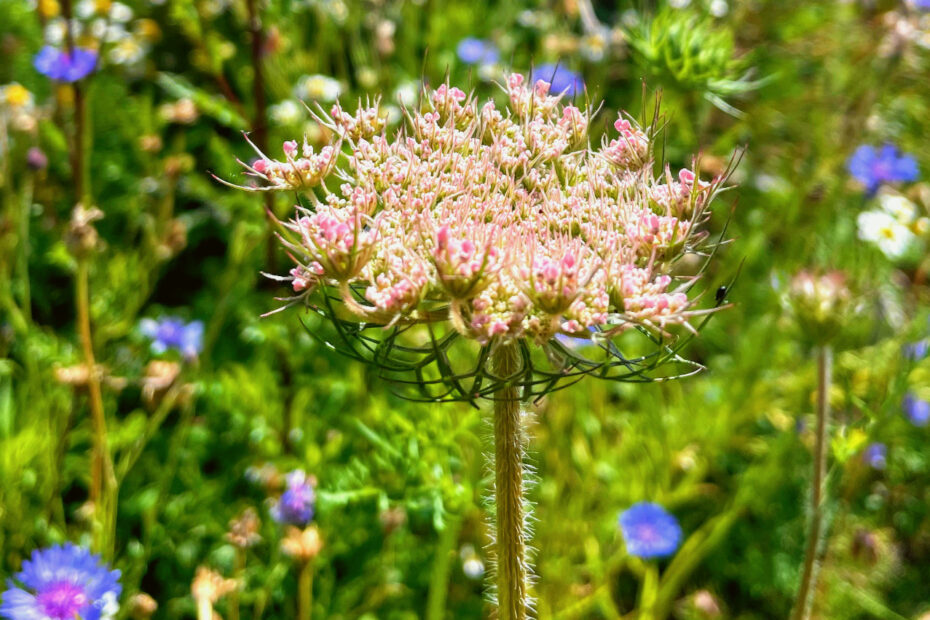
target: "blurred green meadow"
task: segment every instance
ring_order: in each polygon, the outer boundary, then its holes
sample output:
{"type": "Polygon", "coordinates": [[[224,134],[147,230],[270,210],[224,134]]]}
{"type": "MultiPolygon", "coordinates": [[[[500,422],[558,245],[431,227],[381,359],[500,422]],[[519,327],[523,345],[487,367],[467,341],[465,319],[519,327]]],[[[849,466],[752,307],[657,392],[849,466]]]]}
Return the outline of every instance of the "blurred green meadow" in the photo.
{"type": "Polygon", "coordinates": [[[683,352],[707,370],[679,381],[624,385],[590,379],[531,403],[530,450],[536,612],[539,618],[788,618],[796,604],[809,528],[817,384],[816,335],[788,297],[797,273],[843,271],[852,300],[829,315],[834,356],[825,504],[812,618],[930,618],[930,145],[930,4],[925,0],[829,0],[799,3],[756,0],[445,2],[434,0],[1,0],[0,13],[0,578],[11,578],[34,550],[65,541],[92,547],[122,573],[119,618],[195,618],[198,568],[215,571],[214,613],[223,618],[296,618],[301,560],[310,566],[313,618],[475,618],[488,617],[490,438],[487,407],[405,401],[378,372],[327,347],[338,335],[319,315],[295,308],[269,316],[288,287],[261,275],[289,270],[289,258],[270,234],[266,209],[281,219],[292,215],[292,195],[234,193],[211,176],[242,182],[240,160],[255,158],[242,132],[274,156],[284,139],[324,144],[327,132],[300,103],[347,106],[378,95],[391,134],[424,85],[452,84],[495,98],[507,74],[552,65],[584,81],[575,99],[603,105],[594,122],[597,141],[620,111],[651,120],[659,102],[664,126],[659,160],[688,168],[694,153],[708,179],[740,160],[708,228],[726,240],[702,280],[705,296],[727,302],[683,352]],[[657,502],[678,518],[684,537],[675,555],[650,562],[628,554],[617,520],[620,513],[639,501],[657,502]],[[271,511],[289,472],[300,469],[316,480],[313,525],[320,536],[299,562],[271,511]],[[94,70],[77,82],[51,78],[36,67],[41,48],[71,45],[97,51],[94,70]],[[170,317],[194,329],[182,346],[160,346],[153,324],[170,317]],[[112,468],[94,466],[96,413],[103,413],[112,468]]]}

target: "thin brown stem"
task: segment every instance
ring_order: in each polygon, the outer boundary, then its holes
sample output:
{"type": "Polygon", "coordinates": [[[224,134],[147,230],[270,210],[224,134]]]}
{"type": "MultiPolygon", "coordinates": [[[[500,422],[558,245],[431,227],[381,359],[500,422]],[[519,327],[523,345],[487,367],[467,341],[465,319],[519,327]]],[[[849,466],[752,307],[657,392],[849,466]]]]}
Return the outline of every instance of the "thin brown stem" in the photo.
{"type": "MultiPolygon", "coordinates": [[[[499,390],[495,395],[494,419],[497,589],[498,617],[502,620],[524,620],[527,616],[527,583],[528,569],[526,557],[525,522],[523,488],[524,433],[518,386],[508,385],[499,390]]],[[[501,378],[511,377],[518,371],[520,362],[519,352],[516,345],[502,345],[495,351],[493,360],[494,372],[501,378]]]]}
{"type": "Polygon", "coordinates": [[[809,620],[811,613],[819,568],[817,558],[824,534],[826,482],[828,431],[830,416],[829,392],[832,381],[832,350],[829,345],[822,345],[818,351],[818,389],[816,430],[813,463],[813,473],[810,510],[811,520],[807,541],[801,582],[793,615],[793,620],[809,620]]]}
{"type": "Polygon", "coordinates": [[[87,385],[93,431],[93,444],[90,495],[90,500],[94,509],[95,520],[94,541],[96,550],[108,557],[112,538],[110,534],[113,527],[112,503],[114,499],[111,494],[115,488],[115,477],[107,443],[106,421],[99,374],[95,359],[89,313],[89,288],[88,261],[85,256],[78,259],[76,290],[77,324],[83,353],[84,363],[88,373],[87,385]]]}

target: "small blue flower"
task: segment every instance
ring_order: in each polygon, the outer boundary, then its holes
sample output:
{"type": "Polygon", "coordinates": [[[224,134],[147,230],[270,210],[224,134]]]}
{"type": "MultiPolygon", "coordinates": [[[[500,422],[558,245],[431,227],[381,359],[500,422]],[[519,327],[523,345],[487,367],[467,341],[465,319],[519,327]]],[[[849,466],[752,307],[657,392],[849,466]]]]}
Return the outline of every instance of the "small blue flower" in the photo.
{"type": "Polygon", "coordinates": [[[153,353],[160,354],[170,349],[175,349],[188,358],[196,357],[202,349],[204,324],[200,321],[193,321],[186,324],[180,319],[173,317],[164,317],[158,321],[151,319],[143,319],[140,323],[140,331],[146,336],[152,340],[151,347],[153,353]]]}
{"type": "Polygon", "coordinates": [[[914,361],[918,361],[926,357],[930,348],[930,340],[925,339],[914,343],[909,344],[904,347],[904,354],[907,359],[914,361]]]}
{"type": "Polygon", "coordinates": [[[868,193],[873,194],[883,183],[906,182],[915,181],[919,175],[916,158],[908,154],[900,154],[897,148],[889,143],[878,149],[870,145],[863,145],[857,148],[847,163],[850,174],[865,186],[868,193]]]}
{"type": "Polygon", "coordinates": [[[495,64],[499,59],[499,52],[496,46],[490,41],[483,39],[469,37],[460,41],[457,47],[457,54],[460,60],[465,63],[470,65],[479,64],[495,64]]]}
{"type": "Polygon", "coordinates": [[[33,62],[35,69],[40,73],[51,79],[70,83],[78,81],[93,72],[97,63],[98,56],[96,51],[77,47],[73,48],[70,53],[51,46],[44,46],[36,55],[33,62]]]}
{"type": "Polygon", "coordinates": [[[930,402],[925,401],[918,398],[911,393],[905,395],[902,405],[905,414],[914,425],[922,427],[927,425],[930,420],[930,402]]]}
{"type": "Polygon", "coordinates": [[[272,518],[279,523],[303,527],[313,518],[315,501],[315,494],[312,482],[308,478],[303,470],[296,470],[287,475],[287,487],[271,510],[272,518]]]}
{"type": "Polygon", "coordinates": [[[81,547],[68,543],[33,551],[31,559],[23,562],[22,570],[8,582],[8,589],[3,593],[0,616],[9,620],[99,620],[112,617],[118,610],[118,600],[122,589],[119,583],[120,571],[110,569],[98,556],[81,547]]]}
{"type": "Polygon", "coordinates": [[[573,72],[560,64],[543,64],[533,69],[531,76],[531,81],[534,85],[537,81],[541,80],[550,83],[550,94],[555,95],[563,95],[568,98],[572,97],[583,92],[584,88],[584,84],[583,80],[579,74],[573,72]]]}
{"type": "Polygon", "coordinates": [[[884,443],[876,442],[868,445],[863,454],[863,459],[866,464],[871,467],[878,470],[884,470],[887,464],[887,447],[884,443]]]}
{"type": "Polygon", "coordinates": [[[911,3],[916,9],[924,11],[930,11],[930,0],[910,0],[911,3]]]}
{"type": "Polygon", "coordinates": [[[677,550],[681,542],[682,531],[677,519],[658,504],[647,502],[639,502],[620,514],[619,523],[628,553],[633,556],[646,559],[670,556],[677,550]]]}

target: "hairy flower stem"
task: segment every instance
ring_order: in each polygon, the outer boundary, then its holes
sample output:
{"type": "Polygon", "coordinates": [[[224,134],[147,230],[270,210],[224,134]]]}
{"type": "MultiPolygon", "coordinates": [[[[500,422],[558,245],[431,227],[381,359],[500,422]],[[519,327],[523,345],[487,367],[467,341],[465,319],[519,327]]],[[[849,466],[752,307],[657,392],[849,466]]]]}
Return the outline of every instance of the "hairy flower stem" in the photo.
{"type": "Polygon", "coordinates": [[[298,581],[298,620],[310,620],[312,613],[312,601],[313,571],[312,562],[308,561],[301,563],[298,581]]]}
{"type": "MultiPolygon", "coordinates": [[[[527,616],[527,568],[524,525],[523,468],[524,436],[518,386],[509,385],[495,393],[494,421],[497,585],[498,611],[499,620],[524,620],[527,616]]],[[[502,345],[495,351],[493,359],[494,373],[504,379],[518,372],[520,361],[518,348],[514,345],[502,345]]]]}
{"type": "Polygon", "coordinates": [[[813,466],[813,473],[810,510],[811,520],[807,541],[801,582],[792,619],[797,620],[806,620],[810,618],[819,569],[817,557],[824,533],[825,485],[827,458],[828,429],[830,414],[829,392],[832,380],[832,350],[829,345],[821,345],[818,351],[818,383],[817,418],[813,466]]]}
{"type": "Polygon", "coordinates": [[[115,502],[116,480],[108,448],[106,422],[100,382],[94,354],[89,312],[89,288],[88,261],[85,256],[78,259],[76,291],[77,320],[85,366],[88,372],[87,385],[92,419],[93,435],[93,446],[91,476],[90,499],[94,509],[94,518],[95,524],[93,533],[94,549],[106,558],[110,557],[115,523],[115,502]]]}

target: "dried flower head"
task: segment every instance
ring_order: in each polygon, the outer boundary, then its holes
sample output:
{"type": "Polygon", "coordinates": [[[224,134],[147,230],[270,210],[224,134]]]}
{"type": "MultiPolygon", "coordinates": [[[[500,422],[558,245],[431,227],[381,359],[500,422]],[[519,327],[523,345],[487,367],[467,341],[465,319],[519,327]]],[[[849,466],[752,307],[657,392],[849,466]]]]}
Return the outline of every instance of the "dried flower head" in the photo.
{"type": "Polygon", "coordinates": [[[439,370],[441,391],[430,399],[474,398],[491,394],[497,381],[483,368],[493,346],[518,343],[524,351],[522,382],[529,394],[547,392],[559,380],[596,372],[606,377],[645,381],[645,372],[669,360],[685,363],[669,344],[674,326],[697,332],[691,320],[714,309],[699,310],[688,294],[699,274],[673,275],[673,265],[686,254],[706,252],[708,206],[725,178],[704,182],[695,170],[653,172],[653,127],[643,128],[621,114],[614,123],[616,134],[593,147],[587,135],[593,111],[567,104],[563,93],[578,92],[580,85],[554,88],[542,78],[529,85],[516,73],[503,86],[509,104],[483,103],[446,83],[424,93],[419,107],[406,110],[406,126],[393,137],[386,135],[378,103],[363,105],[352,115],[336,103],[328,114],[319,109],[316,120],[333,134],[332,142],[317,151],[307,143],[284,142],[284,160],[274,160],[259,151],[259,160],[243,167],[257,182],[249,191],[297,190],[308,198],[281,230],[281,239],[296,264],[288,276],[278,277],[293,287],[292,302],[305,302],[332,319],[352,355],[376,363],[389,373],[418,375],[411,383],[425,387],[424,368],[433,363],[439,370]],[[555,338],[560,334],[592,339],[602,347],[617,373],[601,372],[605,366],[567,351],[555,338]],[[636,329],[660,345],[644,356],[624,357],[609,339],[636,329]],[[448,347],[462,339],[478,343],[478,368],[452,372],[448,347]],[[542,346],[552,370],[547,375],[531,358],[530,345],[542,346]],[[371,327],[385,328],[380,338],[368,334],[371,327]]]}
{"type": "Polygon", "coordinates": [[[128,604],[129,614],[133,620],[147,620],[158,610],[158,605],[154,598],[148,594],[143,592],[139,592],[131,596],[128,604]]]}
{"type": "Polygon", "coordinates": [[[258,532],[261,524],[260,518],[254,508],[248,507],[241,512],[240,515],[229,522],[229,529],[225,536],[226,540],[241,548],[247,548],[255,545],[262,539],[258,532]]]}
{"type": "Polygon", "coordinates": [[[204,566],[198,566],[194,579],[191,584],[191,592],[194,599],[199,603],[206,601],[210,604],[215,604],[218,600],[234,590],[239,586],[237,580],[224,578],[218,573],[204,566]]]}
{"type": "Polygon", "coordinates": [[[323,542],[316,524],[312,524],[302,529],[292,526],[288,527],[285,536],[281,542],[281,549],[284,554],[302,563],[308,562],[315,558],[323,548],[323,542]]]}

